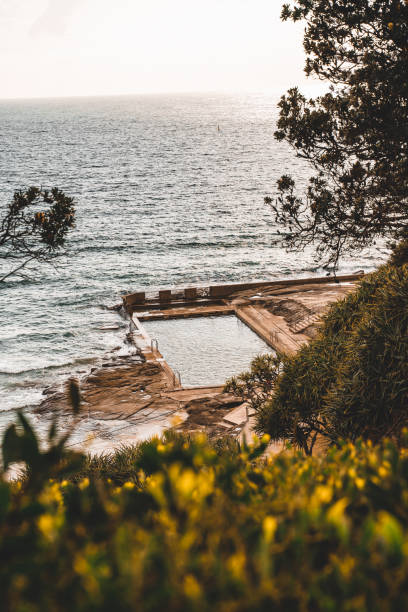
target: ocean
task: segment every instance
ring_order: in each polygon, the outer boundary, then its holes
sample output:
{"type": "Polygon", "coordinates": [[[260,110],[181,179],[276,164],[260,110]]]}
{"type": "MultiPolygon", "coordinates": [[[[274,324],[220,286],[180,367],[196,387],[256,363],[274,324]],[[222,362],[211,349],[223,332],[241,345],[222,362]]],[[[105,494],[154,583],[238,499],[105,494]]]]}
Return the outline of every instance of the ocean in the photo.
{"type": "MultiPolygon", "coordinates": [[[[34,185],[46,187],[57,186],[76,200],[76,227],[68,239],[68,254],[60,259],[56,269],[39,264],[28,279],[12,278],[0,286],[0,369],[1,423],[9,422],[17,408],[30,408],[39,402],[46,387],[77,373],[82,374],[109,352],[123,344],[126,323],[106,307],[121,301],[121,295],[139,289],[233,281],[325,275],[312,250],[288,254],[278,245],[278,230],[263,197],[274,192],[275,181],[283,173],[291,173],[302,188],[310,175],[310,168],[284,143],[278,143],[273,138],[277,117],[277,98],[260,95],[202,95],[195,94],[10,101],[0,101],[0,215],[15,190],[34,185]],[[119,330],[101,331],[100,327],[119,324],[119,330]]],[[[339,273],[373,269],[386,258],[386,249],[377,247],[341,262],[339,273]]]]}

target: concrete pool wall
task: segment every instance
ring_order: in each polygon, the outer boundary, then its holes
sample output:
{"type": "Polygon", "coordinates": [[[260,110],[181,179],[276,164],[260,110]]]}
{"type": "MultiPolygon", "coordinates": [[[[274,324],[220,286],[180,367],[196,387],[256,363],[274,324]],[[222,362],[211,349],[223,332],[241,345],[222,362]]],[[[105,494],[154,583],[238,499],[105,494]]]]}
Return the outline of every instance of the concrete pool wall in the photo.
{"type": "MultiPolygon", "coordinates": [[[[363,276],[364,272],[361,271],[355,274],[332,277],[310,277],[302,279],[286,279],[271,281],[254,281],[242,283],[218,284],[182,288],[162,289],[155,292],[158,296],[158,302],[162,305],[170,304],[181,298],[188,302],[193,302],[201,297],[206,297],[211,300],[218,299],[224,299],[235,293],[264,287],[283,286],[288,287],[301,284],[326,284],[332,282],[336,282],[355,281],[363,276]]],[[[154,292],[147,290],[131,293],[123,296],[123,301],[125,308],[129,311],[136,307],[148,304],[152,305],[153,300],[149,299],[149,294],[154,292]]]]}

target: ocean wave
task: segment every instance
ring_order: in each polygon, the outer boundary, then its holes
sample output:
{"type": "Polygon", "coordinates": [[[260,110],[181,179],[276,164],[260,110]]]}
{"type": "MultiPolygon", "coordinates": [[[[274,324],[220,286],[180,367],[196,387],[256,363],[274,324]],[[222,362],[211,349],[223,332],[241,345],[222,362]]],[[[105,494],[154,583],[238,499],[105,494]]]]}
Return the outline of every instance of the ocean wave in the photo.
{"type": "Polygon", "coordinates": [[[48,332],[22,332],[13,334],[11,333],[7,336],[1,336],[0,341],[2,343],[9,341],[17,342],[18,341],[34,341],[38,340],[42,343],[50,340],[54,340],[63,334],[63,330],[57,330],[52,332],[46,333],[48,332]]]}
{"type": "Polygon", "coordinates": [[[102,356],[94,356],[92,357],[85,357],[72,359],[59,364],[53,364],[35,367],[30,367],[23,369],[18,370],[9,368],[7,369],[0,369],[0,375],[15,376],[19,376],[37,373],[43,373],[58,370],[65,368],[74,368],[74,366],[91,364],[97,362],[102,356]]]}

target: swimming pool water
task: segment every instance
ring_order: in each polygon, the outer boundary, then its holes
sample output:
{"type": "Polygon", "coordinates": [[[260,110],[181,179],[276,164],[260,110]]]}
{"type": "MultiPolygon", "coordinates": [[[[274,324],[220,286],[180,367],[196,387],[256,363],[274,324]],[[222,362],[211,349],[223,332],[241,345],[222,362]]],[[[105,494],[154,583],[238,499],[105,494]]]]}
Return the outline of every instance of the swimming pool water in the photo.
{"type": "Polygon", "coordinates": [[[157,338],[160,352],[173,370],[180,372],[182,386],[197,385],[212,385],[223,384],[227,378],[236,375],[249,368],[252,359],[257,355],[272,352],[271,348],[249,328],[236,317],[228,316],[205,317],[143,322],[143,326],[151,338],[157,338]]]}

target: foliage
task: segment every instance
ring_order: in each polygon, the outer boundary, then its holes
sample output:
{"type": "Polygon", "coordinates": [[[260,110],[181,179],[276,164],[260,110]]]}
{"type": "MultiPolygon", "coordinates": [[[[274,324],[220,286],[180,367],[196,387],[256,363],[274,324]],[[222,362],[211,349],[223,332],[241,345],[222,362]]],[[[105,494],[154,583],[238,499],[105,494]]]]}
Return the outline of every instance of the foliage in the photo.
{"type": "MultiPolygon", "coordinates": [[[[76,483],[86,478],[95,480],[99,479],[104,480],[108,479],[118,485],[122,485],[126,482],[132,482],[140,485],[140,472],[139,465],[142,455],[149,452],[151,441],[146,440],[130,445],[123,445],[109,453],[106,452],[100,455],[87,455],[84,459],[81,469],[76,470],[68,479],[76,483]]],[[[173,450],[173,459],[176,460],[178,455],[185,459],[185,447],[195,439],[188,434],[181,434],[171,429],[163,433],[161,438],[162,444],[171,445],[173,450]]],[[[213,439],[208,441],[209,446],[218,454],[234,456],[240,452],[239,442],[234,438],[227,436],[226,437],[213,439]]],[[[151,473],[152,466],[144,466],[145,473],[151,473]]]]}
{"type": "Polygon", "coordinates": [[[54,469],[39,469],[40,488],[33,489],[26,481],[0,484],[0,555],[8,561],[0,566],[0,584],[3,608],[9,611],[76,610],[198,610],[350,610],[367,611],[404,609],[408,604],[408,487],[408,433],[399,450],[389,441],[376,448],[370,443],[344,444],[318,459],[287,451],[274,458],[262,459],[269,438],[231,452],[216,452],[201,435],[188,441],[174,435],[162,440],[155,438],[130,451],[129,463],[137,477],[118,485],[109,478],[82,478],[79,482],[61,478],[54,469]],[[48,479],[52,470],[57,478],[48,479]]]}
{"type": "Polygon", "coordinates": [[[285,359],[282,373],[277,380],[273,396],[259,407],[257,418],[258,431],[269,433],[273,439],[286,438],[310,454],[318,433],[333,443],[341,437],[353,440],[361,436],[376,441],[385,436],[397,436],[408,420],[408,265],[399,267],[384,266],[361,281],[359,289],[333,305],[324,318],[319,335],[294,356],[285,359]]]}
{"type": "Polygon", "coordinates": [[[60,249],[64,246],[67,233],[74,225],[74,219],[75,211],[72,199],[55,187],[49,191],[33,187],[25,191],[16,191],[11,202],[6,209],[6,213],[0,224],[0,259],[13,265],[18,260],[18,266],[8,271],[0,278],[0,283],[14,274],[22,275],[22,271],[31,261],[42,262],[50,262],[59,255],[60,249]],[[48,205],[46,209],[42,210],[43,205],[48,205]]]}
{"type": "Polygon", "coordinates": [[[408,61],[408,3],[400,0],[338,0],[334,3],[323,0],[295,0],[282,8],[282,20],[306,21],[304,44],[306,55],[305,72],[329,83],[331,87],[327,94],[308,100],[294,87],[281,98],[278,126],[275,136],[278,140],[286,140],[295,150],[298,156],[308,161],[315,172],[310,181],[304,198],[297,196],[294,178],[284,175],[279,179],[277,202],[267,197],[266,202],[272,205],[276,220],[289,228],[285,240],[288,247],[298,249],[314,242],[320,255],[335,266],[343,250],[357,250],[372,243],[375,238],[384,236],[399,239],[406,234],[408,219],[408,115],[408,81],[405,74],[408,61]]]}
{"type": "MultiPolygon", "coordinates": [[[[70,437],[71,431],[58,435],[58,419],[56,414],[51,422],[46,442],[47,447],[44,451],[35,432],[22,412],[17,412],[18,426],[12,424],[6,429],[2,444],[2,466],[5,471],[13,464],[17,462],[23,463],[24,467],[23,477],[26,490],[36,491],[43,486],[44,480],[48,478],[65,477],[78,472],[84,464],[85,458],[81,453],[67,450],[66,444],[70,437]]],[[[81,399],[78,382],[75,378],[71,378],[66,385],[67,394],[69,398],[74,416],[79,415],[81,399]]],[[[75,428],[75,419],[73,425],[75,428]]]]}
{"type": "Polygon", "coordinates": [[[397,244],[393,245],[393,250],[390,259],[390,263],[396,266],[400,266],[408,263],[408,238],[405,238],[397,244]]]}
{"type": "Polygon", "coordinates": [[[256,356],[252,361],[250,371],[242,373],[239,377],[233,377],[226,381],[224,391],[239,397],[249,405],[253,410],[258,411],[265,403],[270,398],[272,391],[281,372],[284,361],[284,357],[280,355],[276,355],[268,354],[256,356]]]}

